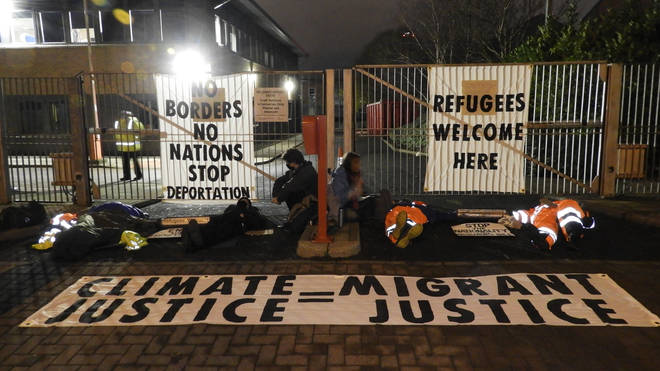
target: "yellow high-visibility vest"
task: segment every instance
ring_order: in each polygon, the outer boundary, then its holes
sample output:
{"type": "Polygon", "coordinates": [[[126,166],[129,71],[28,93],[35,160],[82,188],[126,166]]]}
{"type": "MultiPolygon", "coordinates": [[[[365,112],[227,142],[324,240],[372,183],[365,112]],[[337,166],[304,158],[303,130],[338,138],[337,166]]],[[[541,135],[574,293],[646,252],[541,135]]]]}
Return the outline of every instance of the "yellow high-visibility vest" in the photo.
{"type": "Polygon", "coordinates": [[[114,125],[115,129],[127,132],[120,132],[115,134],[115,138],[117,150],[121,152],[133,152],[141,150],[140,135],[136,132],[128,132],[132,130],[140,130],[144,129],[144,125],[135,117],[129,116],[127,120],[123,118],[116,121],[114,125]]]}

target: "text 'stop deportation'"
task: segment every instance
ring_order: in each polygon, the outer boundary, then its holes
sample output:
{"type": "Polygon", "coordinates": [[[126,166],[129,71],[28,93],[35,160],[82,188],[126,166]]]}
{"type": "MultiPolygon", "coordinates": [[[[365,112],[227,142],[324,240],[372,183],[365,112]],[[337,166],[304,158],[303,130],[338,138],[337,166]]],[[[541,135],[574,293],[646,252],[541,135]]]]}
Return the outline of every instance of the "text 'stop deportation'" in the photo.
{"type": "Polygon", "coordinates": [[[441,325],[525,325],[660,326],[659,318],[645,308],[605,274],[519,274],[466,277],[430,278],[426,277],[337,275],[243,275],[82,277],[22,323],[21,327],[72,326],[182,325],[197,323],[220,324],[326,324],[359,325],[371,324],[392,325],[418,324],[441,325]]]}

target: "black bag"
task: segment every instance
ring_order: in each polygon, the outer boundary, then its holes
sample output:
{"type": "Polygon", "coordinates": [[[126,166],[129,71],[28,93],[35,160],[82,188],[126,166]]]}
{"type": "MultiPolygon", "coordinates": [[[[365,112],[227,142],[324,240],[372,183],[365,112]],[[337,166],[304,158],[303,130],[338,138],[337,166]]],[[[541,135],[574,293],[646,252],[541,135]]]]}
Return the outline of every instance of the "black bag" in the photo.
{"type": "Polygon", "coordinates": [[[17,228],[22,228],[41,224],[47,221],[47,216],[45,208],[39,203],[31,200],[27,205],[18,207],[14,206],[6,208],[0,212],[0,230],[7,230],[17,228]]]}

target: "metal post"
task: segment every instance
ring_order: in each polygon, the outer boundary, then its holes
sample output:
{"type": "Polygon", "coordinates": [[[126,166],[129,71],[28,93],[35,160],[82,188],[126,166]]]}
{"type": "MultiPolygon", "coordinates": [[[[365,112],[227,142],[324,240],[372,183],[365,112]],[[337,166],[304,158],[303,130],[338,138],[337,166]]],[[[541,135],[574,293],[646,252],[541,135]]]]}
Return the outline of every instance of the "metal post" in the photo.
{"type": "Polygon", "coordinates": [[[352,69],[344,69],[343,72],[343,131],[344,134],[343,145],[344,152],[348,152],[353,151],[353,114],[354,110],[353,103],[353,96],[352,73],[352,69]]]}
{"type": "Polygon", "coordinates": [[[91,201],[88,160],[86,141],[86,134],[83,117],[81,97],[82,91],[82,85],[79,78],[70,78],[66,79],[68,100],[68,108],[70,123],[73,158],[72,163],[75,186],[75,204],[82,206],[89,206],[91,201]]]}
{"type": "Polygon", "coordinates": [[[600,180],[600,195],[606,197],[610,197],[615,195],[618,142],[620,118],[623,68],[621,64],[610,64],[608,67],[607,89],[605,120],[603,152],[600,180]]]}
{"type": "Polygon", "coordinates": [[[327,199],[326,195],[327,181],[327,156],[327,140],[326,135],[327,125],[325,116],[317,116],[316,118],[317,132],[318,168],[318,204],[318,219],[317,232],[313,242],[322,243],[328,243],[332,242],[327,233],[327,199]]]}
{"type": "Polygon", "coordinates": [[[6,204],[10,202],[9,187],[9,175],[7,158],[6,145],[4,142],[6,120],[5,122],[4,105],[4,82],[0,79],[0,107],[1,111],[0,118],[0,204],[6,204]]]}
{"type": "MultiPolygon", "coordinates": [[[[334,142],[335,138],[334,133],[334,125],[335,121],[334,108],[335,107],[334,100],[334,70],[332,69],[325,70],[326,81],[326,90],[325,94],[326,102],[326,111],[327,139],[327,159],[335,159],[334,150],[334,142]]],[[[327,168],[319,166],[319,173],[323,172],[327,172],[327,168]]]]}

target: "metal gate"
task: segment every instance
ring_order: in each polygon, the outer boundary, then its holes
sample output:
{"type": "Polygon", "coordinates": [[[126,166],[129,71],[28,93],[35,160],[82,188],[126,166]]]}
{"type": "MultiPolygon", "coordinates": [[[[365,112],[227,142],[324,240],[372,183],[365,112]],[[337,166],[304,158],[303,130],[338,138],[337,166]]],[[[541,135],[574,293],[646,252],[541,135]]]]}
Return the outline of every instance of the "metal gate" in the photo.
{"type": "MultiPolygon", "coordinates": [[[[165,125],[175,124],[166,117],[165,112],[159,112],[156,87],[159,82],[168,79],[169,75],[143,74],[95,74],[96,108],[92,91],[91,76],[85,75],[85,114],[89,135],[90,166],[89,174],[95,200],[139,200],[160,198],[163,194],[161,172],[161,133],[165,125]],[[142,148],[134,154],[142,171],[142,179],[135,180],[135,164],[131,165],[130,180],[122,180],[125,161],[117,147],[117,135],[127,134],[114,128],[121,110],[128,110],[144,124],[144,128],[138,132],[142,148]]],[[[267,87],[284,87],[289,95],[289,122],[253,122],[253,143],[255,154],[255,163],[243,168],[244,172],[257,171],[257,187],[252,195],[252,199],[270,199],[273,179],[283,174],[286,169],[282,161],[276,161],[288,148],[302,148],[302,115],[316,115],[324,112],[324,74],[320,71],[269,71],[240,74],[249,76],[249,80],[256,88],[267,87]]],[[[187,169],[181,168],[181,177],[186,176],[187,169]]],[[[180,171],[175,168],[168,171],[180,171]]],[[[192,137],[184,140],[192,141],[192,137]]]]}
{"type": "MultiPolygon", "coordinates": [[[[525,193],[540,194],[564,194],[591,193],[591,183],[599,176],[600,168],[606,85],[606,65],[595,63],[565,63],[561,64],[533,64],[525,154],[525,193]]],[[[427,144],[430,138],[428,126],[430,96],[428,92],[429,65],[390,66],[358,66],[354,67],[355,149],[363,155],[365,184],[372,190],[386,188],[399,195],[413,195],[430,194],[423,189],[427,160],[427,144]]],[[[434,193],[453,194],[486,193],[477,191],[461,192],[434,192],[434,193]]]]}
{"type": "Polygon", "coordinates": [[[73,91],[78,80],[74,78],[0,78],[0,120],[2,124],[3,161],[6,165],[6,174],[2,174],[2,180],[8,179],[7,190],[9,201],[23,202],[33,200],[43,202],[71,202],[73,194],[73,177],[71,164],[72,142],[70,119],[70,99],[79,100],[78,90],[73,91]]]}

